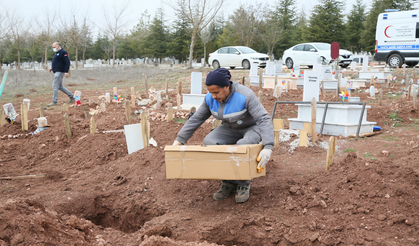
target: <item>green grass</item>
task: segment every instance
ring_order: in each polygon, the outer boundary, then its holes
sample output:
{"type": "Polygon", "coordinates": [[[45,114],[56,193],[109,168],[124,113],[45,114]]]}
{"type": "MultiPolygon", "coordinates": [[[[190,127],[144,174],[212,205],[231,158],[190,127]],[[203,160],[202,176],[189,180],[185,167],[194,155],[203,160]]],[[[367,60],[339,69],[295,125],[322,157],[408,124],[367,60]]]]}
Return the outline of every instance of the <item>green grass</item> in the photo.
{"type": "Polygon", "coordinates": [[[370,152],[363,154],[364,158],[365,156],[366,158],[371,157],[372,154],[370,152]]]}
{"type": "Polygon", "coordinates": [[[381,138],[385,139],[383,140],[392,141],[397,141],[400,140],[396,137],[394,137],[383,135],[381,135],[381,138]]]}
{"type": "Polygon", "coordinates": [[[347,148],[349,149],[345,149],[344,152],[345,153],[351,152],[355,152],[357,151],[351,148],[347,148]]]}
{"type": "Polygon", "coordinates": [[[173,120],[174,122],[183,124],[186,123],[187,119],[179,118],[174,118],[173,120]]]}
{"type": "Polygon", "coordinates": [[[393,120],[395,120],[401,122],[404,120],[402,119],[397,115],[398,111],[396,111],[393,113],[388,115],[389,118],[393,120]]]}
{"type": "Polygon", "coordinates": [[[393,158],[391,159],[397,159],[392,155],[389,156],[393,158]]]}
{"type": "Polygon", "coordinates": [[[399,127],[404,126],[397,122],[392,125],[395,127],[399,127]]]}

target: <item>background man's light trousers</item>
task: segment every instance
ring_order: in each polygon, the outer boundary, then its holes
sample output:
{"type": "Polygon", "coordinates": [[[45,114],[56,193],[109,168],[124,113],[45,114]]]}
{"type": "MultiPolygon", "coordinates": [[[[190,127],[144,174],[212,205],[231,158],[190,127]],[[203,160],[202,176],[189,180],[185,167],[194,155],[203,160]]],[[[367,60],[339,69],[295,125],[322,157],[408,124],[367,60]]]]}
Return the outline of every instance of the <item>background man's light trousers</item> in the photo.
{"type": "MultiPolygon", "coordinates": [[[[203,143],[206,145],[231,145],[238,144],[236,145],[254,144],[258,144],[262,141],[258,126],[249,127],[245,129],[235,130],[229,128],[225,126],[221,125],[209,133],[204,139],[203,143]]],[[[223,180],[226,182],[243,186],[250,184],[251,180],[223,180]]]]}
{"type": "Polygon", "coordinates": [[[55,72],[54,74],[54,78],[52,87],[53,91],[53,97],[52,101],[56,103],[57,103],[58,99],[58,94],[59,90],[60,90],[66,94],[67,94],[69,98],[73,98],[74,96],[72,92],[71,92],[62,85],[62,81],[65,74],[64,72],[55,72]]]}

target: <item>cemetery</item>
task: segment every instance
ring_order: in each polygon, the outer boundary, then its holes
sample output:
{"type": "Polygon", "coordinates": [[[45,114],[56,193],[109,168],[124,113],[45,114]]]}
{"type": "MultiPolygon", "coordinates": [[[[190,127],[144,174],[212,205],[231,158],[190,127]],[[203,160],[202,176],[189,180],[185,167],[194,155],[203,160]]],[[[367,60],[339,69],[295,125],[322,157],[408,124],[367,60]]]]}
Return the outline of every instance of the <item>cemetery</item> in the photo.
{"type": "MultiPolygon", "coordinates": [[[[279,61],[269,62],[264,70],[253,65],[250,70],[231,69],[232,80],[251,88],[273,118],[275,145],[264,176],[253,179],[250,200],[240,204],[229,198],[215,202],[211,195],[219,188],[220,180],[167,178],[165,147],[171,145],[190,114],[199,108],[206,94],[205,77],[211,69],[198,65],[186,70],[174,61],[156,67],[151,61],[117,61],[117,68],[112,69],[107,62],[90,60],[79,70],[72,70],[70,78],[64,80],[64,85],[76,95],[76,101],[68,105],[68,98],[60,92],[58,106],[46,107],[52,96],[52,75],[35,64],[28,65],[26,71],[4,66],[0,89],[0,245],[72,245],[206,245],[416,245],[419,241],[419,214],[416,207],[419,201],[419,115],[417,107],[419,76],[414,68],[387,68],[364,58],[362,63],[354,63],[345,70],[332,65],[317,64],[311,69],[298,65],[291,71],[279,61]]],[[[220,123],[210,117],[194,134],[186,145],[203,145],[203,138],[220,123]]]]}

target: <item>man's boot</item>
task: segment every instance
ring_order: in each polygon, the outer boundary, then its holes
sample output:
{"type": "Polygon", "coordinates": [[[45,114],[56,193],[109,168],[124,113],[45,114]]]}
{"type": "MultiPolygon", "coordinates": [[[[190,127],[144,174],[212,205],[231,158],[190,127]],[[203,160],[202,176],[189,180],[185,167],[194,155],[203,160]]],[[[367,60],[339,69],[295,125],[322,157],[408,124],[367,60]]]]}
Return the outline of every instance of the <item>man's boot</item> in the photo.
{"type": "Polygon", "coordinates": [[[215,200],[219,200],[227,198],[236,188],[237,187],[236,184],[234,184],[222,181],[221,187],[215,194],[214,192],[213,199],[215,200]]]}
{"type": "Polygon", "coordinates": [[[250,193],[250,184],[246,186],[244,186],[238,185],[237,188],[235,197],[235,201],[238,203],[242,203],[247,201],[249,199],[250,193]]]}
{"type": "Polygon", "coordinates": [[[70,104],[74,102],[75,100],[75,98],[73,97],[71,97],[68,103],[70,104]]]}
{"type": "Polygon", "coordinates": [[[51,102],[51,103],[47,105],[49,107],[57,105],[57,103],[55,102],[51,102]]]}

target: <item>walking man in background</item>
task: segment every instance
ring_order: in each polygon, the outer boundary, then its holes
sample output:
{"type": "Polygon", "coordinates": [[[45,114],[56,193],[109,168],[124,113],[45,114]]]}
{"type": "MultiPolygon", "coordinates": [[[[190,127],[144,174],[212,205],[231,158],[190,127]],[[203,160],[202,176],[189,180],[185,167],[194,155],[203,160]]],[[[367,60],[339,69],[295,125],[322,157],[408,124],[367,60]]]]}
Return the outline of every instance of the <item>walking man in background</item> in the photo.
{"type": "MultiPolygon", "coordinates": [[[[235,82],[230,81],[231,75],[227,69],[223,68],[212,71],[207,75],[206,82],[208,92],[203,103],[191,118],[187,121],[178,134],[176,139],[173,145],[180,145],[185,144],[202,123],[211,116],[222,121],[222,125],[216,128],[207,135],[203,141],[205,145],[232,145],[257,144],[262,141],[264,147],[259,154],[260,161],[258,167],[264,168],[270,159],[274,143],[273,130],[273,125],[271,117],[252,90],[235,82]]],[[[250,194],[250,184],[251,180],[223,180],[220,189],[213,196],[213,200],[219,200],[227,198],[231,193],[235,192],[235,201],[239,203],[247,201],[250,194]]]]}
{"type": "Polygon", "coordinates": [[[48,70],[54,73],[54,78],[52,87],[53,89],[53,95],[52,102],[46,106],[53,106],[57,104],[58,98],[58,91],[60,90],[66,94],[67,94],[70,99],[69,103],[74,103],[74,96],[72,92],[71,92],[62,85],[63,75],[67,78],[69,77],[70,60],[66,51],[62,49],[58,42],[54,42],[52,45],[52,48],[55,53],[52,62],[52,67],[48,70]]]}

